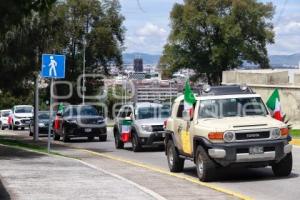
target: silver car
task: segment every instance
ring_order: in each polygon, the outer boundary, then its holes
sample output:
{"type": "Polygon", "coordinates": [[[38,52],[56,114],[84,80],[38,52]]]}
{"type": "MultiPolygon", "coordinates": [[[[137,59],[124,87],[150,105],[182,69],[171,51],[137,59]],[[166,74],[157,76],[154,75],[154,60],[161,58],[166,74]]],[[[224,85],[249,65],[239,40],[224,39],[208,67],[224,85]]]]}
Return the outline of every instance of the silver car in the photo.
{"type": "Polygon", "coordinates": [[[115,140],[115,145],[118,150],[124,148],[124,143],[131,142],[134,153],[142,150],[143,145],[152,145],[159,144],[163,145],[163,143],[165,136],[164,126],[164,122],[170,115],[170,106],[156,103],[150,103],[147,102],[143,103],[137,103],[134,105],[124,105],[120,110],[115,120],[114,131],[113,129],[115,140]],[[131,136],[129,141],[124,141],[121,136],[122,130],[122,124],[124,120],[132,120],[132,125],[131,123],[130,130],[131,136]]]}

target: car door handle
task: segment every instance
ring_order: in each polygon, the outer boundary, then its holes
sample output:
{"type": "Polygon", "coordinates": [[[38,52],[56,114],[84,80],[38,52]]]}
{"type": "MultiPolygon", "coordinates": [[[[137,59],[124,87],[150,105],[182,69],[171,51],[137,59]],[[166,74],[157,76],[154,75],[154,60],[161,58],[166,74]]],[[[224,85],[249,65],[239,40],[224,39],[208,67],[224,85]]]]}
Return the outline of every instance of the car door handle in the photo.
{"type": "Polygon", "coordinates": [[[182,131],[183,127],[181,124],[178,126],[178,133],[180,133],[182,131]]]}

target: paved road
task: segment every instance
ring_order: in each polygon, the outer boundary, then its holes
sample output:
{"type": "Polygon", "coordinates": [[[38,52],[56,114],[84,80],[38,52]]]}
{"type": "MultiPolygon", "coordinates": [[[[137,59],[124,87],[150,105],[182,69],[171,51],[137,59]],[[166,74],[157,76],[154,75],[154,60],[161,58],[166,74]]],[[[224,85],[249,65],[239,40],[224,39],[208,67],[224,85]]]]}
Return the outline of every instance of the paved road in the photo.
{"type": "MultiPolygon", "coordinates": [[[[290,177],[286,178],[278,178],[274,177],[271,168],[249,169],[238,169],[224,170],[220,171],[218,181],[214,182],[215,185],[249,196],[255,199],[281,199],[299,199],[300,193],[299,184],[300,186],[300,148],[296,146],[293,150],[293,154],[294,162],[293,171],[290,177]]],[[[129,144],[125,146],[125,150],[116,150],[114,147],[114,143],[111,131],[109,129],[109,137],[107,142],[88,142],[84,139],[73,139],[68,145],[108,154],[153,166],[168,170],[166,159],[163,151],[157,148],[147,148],[145,151],[137,153],[133,153],[129,144]]],[[[183,174],[193,177],[196,177],[196,171],[192,162],[186,160],[185,169],[183,174]]]]}

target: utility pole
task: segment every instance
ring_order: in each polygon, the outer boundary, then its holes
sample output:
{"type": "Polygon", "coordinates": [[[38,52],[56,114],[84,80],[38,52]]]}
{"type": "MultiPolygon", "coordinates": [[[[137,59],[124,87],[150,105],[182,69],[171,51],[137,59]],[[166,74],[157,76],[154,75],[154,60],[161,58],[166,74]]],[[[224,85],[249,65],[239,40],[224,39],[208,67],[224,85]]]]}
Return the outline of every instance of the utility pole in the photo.
{"type": "Polygon", "coordinates": [[[38,86],[39,80],[39,75],[37,74],[35,78],[35,84],[34,101],[34,133],[33,137],[34,141],[38,141],[39,139],[39,124],[38,126],[39,122],[38,116],[39,106],[39,90],[38,86]]]}
{"type": "MultiPolygon", "coordinates": [[[[39,121],[38,117],[39,105],[39,73],[36,73],[35,75],[35,79],[34,84],[35,82],[34,99],[34,128],[33,139],[35,142],[39,140],[39,121]]],[[[36,48],[36,57],[35,61],[37,66],[38,66],[39,56],[39,50],[40,49],[36,48]]]]}
{"type": "Polygon", "coordinates": [[[84,29],[83,42],[83,72],[82,89],[83,94],[82,97],[82,104],[85,104],[85,100],[86,84],[85,72],[86,64],[86,47],[87,43],[86,39],[86,35],[88,32],[88,27],[89,23],[88,16],[86,18],[86,25],[84,25],[84,29]]]}

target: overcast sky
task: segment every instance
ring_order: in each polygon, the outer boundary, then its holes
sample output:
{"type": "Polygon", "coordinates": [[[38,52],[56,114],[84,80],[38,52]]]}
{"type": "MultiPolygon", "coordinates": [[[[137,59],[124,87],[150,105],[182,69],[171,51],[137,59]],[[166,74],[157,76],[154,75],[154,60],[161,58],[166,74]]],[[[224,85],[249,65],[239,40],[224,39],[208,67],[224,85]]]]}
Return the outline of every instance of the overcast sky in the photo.
{"type": "MultiPolygon", "coordinates": [[[[120,0],[122,7],[122,13],[125,17],[126,37],[126,52],[140,52],[154,54],[159,54],[163,51],[163,46],[166,42],[170,30],[169,23],[169,14],[175,2],[182,3],[184,0],[120,0]]],[[[274,0],[272,1],[276,8],[276,13],[273,20],[276,35],[275,40],[275,44],[268,46],[269,52],[270,55],[279,54],[291,54],[300,52],[300,0],[274,0]]],[[[270,0],[258,0],[262,2],[270,2],[270,0]]]]}

